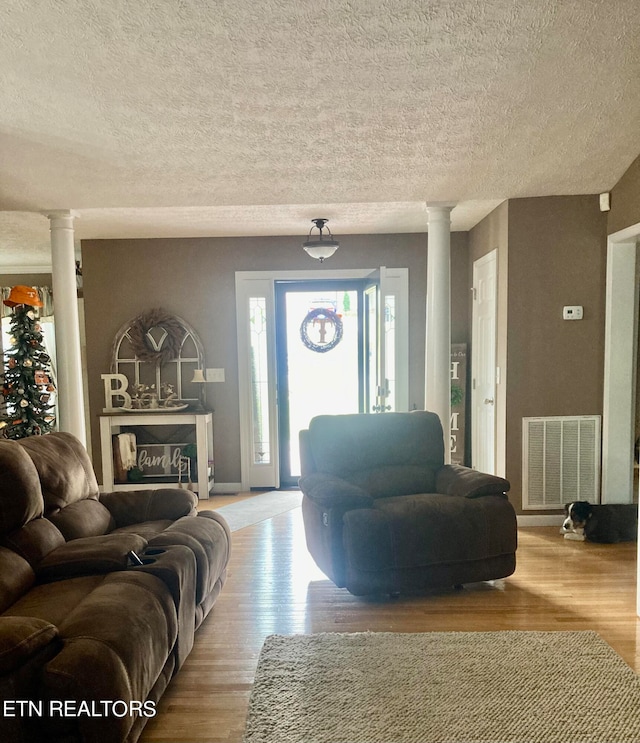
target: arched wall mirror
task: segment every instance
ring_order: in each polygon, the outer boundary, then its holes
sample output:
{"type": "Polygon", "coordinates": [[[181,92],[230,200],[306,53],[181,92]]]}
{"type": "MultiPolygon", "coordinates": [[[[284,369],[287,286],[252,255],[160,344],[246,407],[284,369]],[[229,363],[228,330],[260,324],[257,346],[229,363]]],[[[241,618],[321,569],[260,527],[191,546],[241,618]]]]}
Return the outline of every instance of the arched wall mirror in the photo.
{"type": "Polygon", "coordinates": [[[112,348],[111,373],[125,375],[128,381],[128,391],[132,398],[132,407],[136,409],[204,409],[204,384],[193,381],[196,370],[205,370],[204,346],[197,334],[185,320],[160,309],[154,309],[141,314],[124,324],[117,333],[112,348]]]}

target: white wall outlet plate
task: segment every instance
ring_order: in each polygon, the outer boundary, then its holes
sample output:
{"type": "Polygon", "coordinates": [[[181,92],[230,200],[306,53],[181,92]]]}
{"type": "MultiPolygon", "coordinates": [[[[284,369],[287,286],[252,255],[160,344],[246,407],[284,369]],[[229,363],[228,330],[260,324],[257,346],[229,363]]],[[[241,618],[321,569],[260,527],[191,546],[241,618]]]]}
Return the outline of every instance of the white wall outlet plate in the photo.
{"type": "Polygon", "coordinates": [[[207,382],[225,382],[225,368],[207,368],[205,371],[205,378],[207,382]]]}
{"type": "Polygon", "coordinates": [[[563,309],[563,320],[579,320],[583,319],[583,306],[564,306],[563,309]]]}

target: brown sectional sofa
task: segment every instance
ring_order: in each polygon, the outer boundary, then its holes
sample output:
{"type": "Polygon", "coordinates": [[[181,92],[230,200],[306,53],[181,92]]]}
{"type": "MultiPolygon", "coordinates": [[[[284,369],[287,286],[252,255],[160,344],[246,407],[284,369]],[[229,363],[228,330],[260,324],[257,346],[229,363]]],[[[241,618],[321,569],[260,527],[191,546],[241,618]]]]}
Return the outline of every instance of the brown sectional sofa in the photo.
{"type": "Polygon", "coordinates": [[[156,703],[192,648],[195,631],[211,609],[225,581],[230,549],[230,532],[223,518],[211,510],[197,514],[195,494],[181,489],[146,490],[101,494],[86,449],[70,434],[56,433],[17,441],[0,440],[0,701],[0,741],[30,743],[41,740],[92,743],[133,743],[154,711],[156,703]]]}
{"type": "Polygon", "coordinates": [[[333,582],[356,595],[410,592],[502,578],[514,573],[517,538],[516,514],[506,495],[510,485],[507,480],[457,465],[444,465],[443,430],[438,415],[424,411],[405,413],[326,415],[313,418],[308,429],[300,432],[302,475],[299,484],[303,493],[302,508],[307,546],[316,563],[333,582]]]}

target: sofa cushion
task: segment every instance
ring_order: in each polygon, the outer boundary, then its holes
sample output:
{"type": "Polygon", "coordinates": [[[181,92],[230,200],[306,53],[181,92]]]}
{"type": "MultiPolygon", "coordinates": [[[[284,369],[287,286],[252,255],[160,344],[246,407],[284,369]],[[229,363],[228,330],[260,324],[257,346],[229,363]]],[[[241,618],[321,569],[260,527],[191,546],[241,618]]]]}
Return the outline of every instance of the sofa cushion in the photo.
{"type": "Polygon", "coordinates": [[[479,560],[511,553],[516,549],[515,515],[507,499],[501,496],[490,496],[474,499],[469,499],[439,494],[420,494],[376,499],[374,509],[352,511],[345,514],[345,541],[349,546],[349,557],[358,570],[385,569],[398,569],[479,560]]]}
{"type": "Polygon", "coordinates": [[[88,498],[73,503],[57,511],[50,511],[47,518],[60,530],[66,540],[71,540],[86,537],[105,535],[114,528],[115,522],[109,511],[96,498],[88,498]]]}
{"type": "Polygon", "coordinates": [[[317,470],[347,478],[350,474],[389,465],[417,465],[434,471],[444,463],[444,448],[442,428],[438,416],[427,411],[415,411],[411,413],[386,413],[382,415],[363,415],[359,414],[335,416],[326,415],[314,417],[310,422],[308,438],[317,470]]]}
{"type": "Polygon", "coordinates": [[[70,578],[60,582],[44,583],[35,585],[4,612],[4,616],[16,616],[40,618],[58,627],[66,617],[98,586],[107,578],[104,574],[74,578],[70,578]]]}
{"type": "Polygon", "coordinates": [[[108,508],[114,519],[117,528],[137,523],[164,520],[174,521],[184,516],[190,515],[195,516],[197,512],[197,497],[192,491],[166,487],[168,488],[102,493],[99,501],[108,508]]]}
{"type": "Polygon", "coordinates": [[[405,495],[435,491],[436,472],[433,467],[408,464],[403,465],[388,465],[359,471],[347,475],[346,480],[350,483],[357,486],[375,498],[381,497],[405,495]]]}
{"type": "Polygon", "coordinates": [[[115,529],[110,534],[136,534],[148,541],[159,534],[160,534],[174,522],[170,520],[159,520],[157,521],[151,521],[133,524],[115,529]]]}
{"type": "Polygon", "coordinates": [[[346,510],[353,508],[372,507],[373,499],[365,489],[336,476],[315,472],[300,478],[299,485],[303,493],[321,508],[327,509],[334,508],[339,508],[346,510]]]}
{"type": "Polygon", "coordinates": [[[0,546],[0,613],[12,606],[19,598],[28,592],[35,582],[35,575],[33,570],[25,559],[9,549],[0,546]]]}
{"type": "Polygon", "coordinates": [[[30,458],[17,441],[9,440],[0,440],[0,492],[7,496],[0,499],[0,538],[12,532],[21,527],[29,521],[43,515],[44,503],[37,470],[30,458]]]}
{"type": "Polygon", "coordinates": [[[41,619],[26,617],[0,617],[0,674],[10,673],[21,666],[36,653],[51,642],[57,636],[57,627],[41,619]]]}
{"type": "Polygon", "coordinates": [[[34,519],[7,537],[4,541],[5,545],[22,556],[31,565],[35,567],[49,552],[65,543],[64,537],[54,524],[43,517],[34,519]]]}
{"type": "Polygon", "coordinates": [[[97,500],[99,493],[98,485],[88,453],[80,441],[71,434],[60,432],[44,436],[30,437],[20,440],[19,444],[32,458],[38,473],[45,506],[45,516],[55,512],[74,502],[91,497],[97,500]]]}

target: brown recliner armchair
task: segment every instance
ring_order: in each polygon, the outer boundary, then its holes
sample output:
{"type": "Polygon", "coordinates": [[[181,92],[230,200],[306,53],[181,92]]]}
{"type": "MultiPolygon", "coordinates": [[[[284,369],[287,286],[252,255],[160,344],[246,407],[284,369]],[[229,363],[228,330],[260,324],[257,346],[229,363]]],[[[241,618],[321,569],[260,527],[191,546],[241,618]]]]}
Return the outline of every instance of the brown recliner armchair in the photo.
{"type": "Polygon", "coordinates": [[[356,595],[397,593],[447,587],[506,577],[514,572],[517,532],[515,512],[506,495],[510,485],[507,480],[457,465],[444,465],[443,430],[438,416],[425,410],[406,413],[362,414],[315,417],[300,435],[302,474],[299,484],[303,494],[302,508],[307,546],[317,565],[334,583],[356,595]]]}

